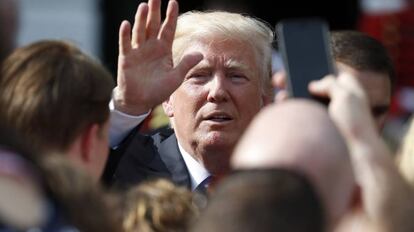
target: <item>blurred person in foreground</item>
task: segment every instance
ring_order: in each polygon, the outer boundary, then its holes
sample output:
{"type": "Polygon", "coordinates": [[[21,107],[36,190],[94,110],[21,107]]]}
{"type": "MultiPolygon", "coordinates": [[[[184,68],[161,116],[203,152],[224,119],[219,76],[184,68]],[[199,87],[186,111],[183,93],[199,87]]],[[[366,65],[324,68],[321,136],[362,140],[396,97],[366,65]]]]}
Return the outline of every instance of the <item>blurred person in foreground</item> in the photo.
{"type": "Polygon", "coordinates": [[[0,117],[1,121],[16,130],[19,134],[21,139],[26,141],[32,149],[38,151],[38,154],[47,155],[61,153],[68,157],[73,163],[84,168],[96,180],[100,178],[108,153],[109,102],[113,86],[113,81],[111,76],[104,67],[83,53],[73,45],[62,41],[40,41],[15,50],[5,61],[1,69],[0,88],[0,117]]]}
{"type": "Polygon", "coordinates": [[[215,192],[211,194],[208,206],[202,213],[199,218],[192,226],[190,231],[195,232],[221,231],[232,232],[248,232],[253,231],[270,232],[274,231],[283,232],[318,232],[327,231],[325,227],[325,212],[320,198],[312,185],[305,176],[297,172],[285,169],[257,169],[232,173],[221,181],[217,186],[215,192]]]}
{"type": "Polygon", "coordinates": [[[287,100],[286,102],[268,106],[259,113],[252,122],[238,144],[232,158],[232,167],[237,170],[245,170],[261,168],[283,168],[292,170],[300,173],[308,178],[320,198],[323,205],[323,209],[326,213],[326,231],[331,231],[346,212],[354,206],[354,199],[357,193],[351,162],[346,144],[327,111],[321,104],[308,100],[287,100]]]}
{"type": "Polygon", "coordinates": [[[359,225],[354,223],[346,224],[343,231],[348,231],[351,229],[354,231],[413,231],[414,225],[412,218],[414,214],[414,204],[412,200],[414,196],[412,189],[399,172],[387,147],[384,143],[377,129],[369,107],[369,99],[358,79],[343,72],[338,78],[328,77],[309,86],[312,93],[321,96],[329,96],[331,100],[329,107],[329,112],[331,117],[344,137],[349,149],[355,176],[361,192],[360,199],[361,203],[359,211],[354,219],[362,221],[359,225]]]}
{"type": "Polygon", "coordinates": [[[157,179],[143,182],[127,191],[122,200],[122,212],[123,227],[125,232],[133,232],[137,231],[148,232],[172,232],[187,231],[189,224],[198,216],[199,210],[198,206],[193,201],[193,194],[187,188],[174,185],[171,181],[164,179],[157,179]]]}
{"type": "Polygon", "coordinates": [[[63,156],[54,156],[42,157],[33,149],[22,141],[15,131],[0,125],[0,231],[8,232],[29,231],[62,232],[74,232],[83,231],[87,232],[100,231],[109,231],[114,232],[121,231],[112,214],[112,210],[106,202],[103,194],[93,179],[81,170],[73,166],[63,156]]]}

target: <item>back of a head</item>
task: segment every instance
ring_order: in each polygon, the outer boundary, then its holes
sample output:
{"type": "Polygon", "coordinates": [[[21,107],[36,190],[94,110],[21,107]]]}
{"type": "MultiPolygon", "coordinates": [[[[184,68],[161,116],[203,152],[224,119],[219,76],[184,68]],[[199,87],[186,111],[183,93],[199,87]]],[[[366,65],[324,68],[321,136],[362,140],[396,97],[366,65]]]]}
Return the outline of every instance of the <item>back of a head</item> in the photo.
{"type": "Polygon", "coordinates": [[[387,74],[389,77],[392,84],[394,84],[395,72],[393,63],[385,47],[377,40],[362,32],[345,30],[343,31],[335,31],[331,32],[331,43],[333,56],[336,61],[343,63],[361,71],[369,71],[387,74]]]}
{"type": "Polygon", "coordinates": [[[193,226],[191,232],[198,232],[220,231],[231,232],[249,232],[253,231],[270,232],[276,231],[281,232],[318,232],[325,231],[323,208],[316,193],[308,180],[301,175],[291,171],[280,169],[258,170],[260,169],[233,173],[221,182],[212,196],[207,207],[193,226]]]}
{"type": "Polygon", "coordinates": [[[221,11],[211,11],[207,12],[191,11],[179,16],[174,40],[173,49],[174,62],[177,63],[181,58],[189,42],[194,40],[211,36],[222,39],[233,39],[245,42],[246,44],[251,46],[256,53],[255,56],[257,63],[262,65],[260,71],[262,80],[266,83],[269,82],[271,74],[271,57],[273,37],[273,33],[272,29],[267,23],[256,18],[240,14],[221,11]]]}
{"type": "Polygon", "coordinates": [[[129,232],[141,231],[144,232],[163,232],[186,231],[189,223],[198,213],[198,208],[192,203],[192,194],[188,189],[174,185],[171,181],[164,179],[158,179],[147,182],[144,182],[135,187],[130,189],[122,200],[123,206],[123,225],[124,231],[129,232]]]}
{"type": "Polygon", "coordinates": [[[109,119],[109,110],[108,105],[114,84],[111,76],[105,68],[83,53],[74,46],[62,41],[40,41],[15,50],[5,61],[1,72],[2,76],[0,83],[0,115],[2,122],[16,129],[31,147],[42,152],[64,152],[82,130],[94,123],[102,125],[109,119]]]}
{"type": "Polygon", "coordinates": [[[354,185],[353,171],[345,142],[329,116],[326,108],[318,103],[307,100],[289,100],[283,103],[270,106],[261,111],[249,126],[236,148],[231,161],[234,169],[267,168],[285,168],[299,171],[308,177],[320,195],[327,213],[327,222],[334,225],[348,208],[353,193],[354,185]]]}

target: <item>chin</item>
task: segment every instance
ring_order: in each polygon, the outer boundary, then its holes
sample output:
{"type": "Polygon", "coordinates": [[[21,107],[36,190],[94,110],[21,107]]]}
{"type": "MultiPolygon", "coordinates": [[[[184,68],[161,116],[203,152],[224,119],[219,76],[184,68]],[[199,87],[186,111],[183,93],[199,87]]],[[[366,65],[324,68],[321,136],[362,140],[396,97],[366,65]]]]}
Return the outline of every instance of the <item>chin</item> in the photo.
{"type": "Polygon", "coordinates": [[[222,149],[224,150],[231,149],[235,146],[237,139],[234,135],[230,135],[226,133],[220,132],[210,132],[208,136],[204,139],[203,143],[206,148],[209,149],[222,149]]]}

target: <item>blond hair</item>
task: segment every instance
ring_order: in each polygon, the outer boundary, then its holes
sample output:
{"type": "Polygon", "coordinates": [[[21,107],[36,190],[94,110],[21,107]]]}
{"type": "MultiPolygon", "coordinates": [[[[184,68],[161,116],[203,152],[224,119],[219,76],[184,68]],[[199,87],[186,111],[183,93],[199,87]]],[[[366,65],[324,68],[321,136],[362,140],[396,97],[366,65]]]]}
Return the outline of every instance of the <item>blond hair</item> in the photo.
{"type": "Polygon", "coordinates": [[[248,44],[254,49],[256,61],[260,68],[259,72],[264,92],[268,91],[268,83],[270,83],[271,71],[271,61],[272,45],[274,34],[272,30],[267,23],[256,18],[236,13],[232,13],[220,11],[211,11],[207,12],[191,11],[180,15],[178,19],[173,48],[174,63],[177,63],[181,58],[185,49],[188,45],[189,42],[197,38],[203,38],[209,35],[219,36],[223,36],[227,38],[239,40],[248,44]]]}
{"type": "Polygon", "coordinates": [[[185,231],[189,222],[198,214],[198,209],[192,202],[192,193],[185,188],[176,186],[171,182],[164,179],[161,179],[143,183],[129,190],[125,197],[124,208],[123,227],[126,232],[130,232],[141,231],[139,232],[185,231]]]}

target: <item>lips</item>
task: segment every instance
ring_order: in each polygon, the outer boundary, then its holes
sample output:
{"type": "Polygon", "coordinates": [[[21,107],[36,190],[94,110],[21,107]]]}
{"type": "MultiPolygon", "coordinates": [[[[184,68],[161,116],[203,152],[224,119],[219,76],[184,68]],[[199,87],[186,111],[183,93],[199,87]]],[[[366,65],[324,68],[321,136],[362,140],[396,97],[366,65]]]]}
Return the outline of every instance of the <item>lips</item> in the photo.
{"type": "Polygon", "coordinates": [[[216,122],[225,122],[229,121],[233,119],[229,114],[221,112],[216,112],[211,114],[210,114],[206,116],[204,120],[206,120],[216,122]]]}

